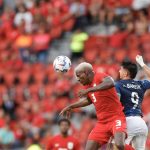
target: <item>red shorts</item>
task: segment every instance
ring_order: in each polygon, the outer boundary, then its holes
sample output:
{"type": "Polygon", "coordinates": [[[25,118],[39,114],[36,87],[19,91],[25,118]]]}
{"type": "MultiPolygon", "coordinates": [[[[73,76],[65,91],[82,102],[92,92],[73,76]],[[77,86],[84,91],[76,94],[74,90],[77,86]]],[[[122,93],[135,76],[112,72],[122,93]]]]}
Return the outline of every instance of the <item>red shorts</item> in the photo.
{"type": "Polygon", "coordinates": [[[109,141],[110,137],[114,136],[115,133],[119,131],[120,132],[124,132],[126,135],[126,121],[125,117],[119,116],[117,116],[113,121],[106,123],[97,122],[96,126],[93,129],[89,135],[88,140],[92,140],[97,142],[101,145],[105,144],[109,141]]]}

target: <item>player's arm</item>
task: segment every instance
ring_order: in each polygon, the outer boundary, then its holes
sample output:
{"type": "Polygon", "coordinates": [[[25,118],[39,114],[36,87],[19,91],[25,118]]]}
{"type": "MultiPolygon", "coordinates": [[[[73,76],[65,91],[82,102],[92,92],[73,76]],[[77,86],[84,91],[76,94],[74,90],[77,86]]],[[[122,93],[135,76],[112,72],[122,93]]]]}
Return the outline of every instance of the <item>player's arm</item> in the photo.
{"type": "Polygon", "coordinates": [[[66,107],[61,111],[59,115],[62,115],[68,117],[66,118],[70,117],[70,114],[73,109],[87,106],[91,104],[92,104],[91,100],[86,97],[85,97],[80,100],[66,107]]]}
{"type": "Polygon", "coordinates": [[[150,77],[150,68],[144,63],[143,58],[141,55],[137,55],[136,58],[137,63],[140,65],[146,74],[149,79],[150,77]]]}
{"type": "Polygon", "coordinates": [[[113,87],[114,87],[114,79],[113,81],[112,77],[108,77],[110,76],[106,77],[105,77],[102,82],[103,83],[101,83],[96,86],[89,88],[85,90],[81,90],[78,94],[80,98],[81,97],[85,96],[90,92],[96,92],[96,91],[109,89],[113,87]]]}
{"type": "Polygon", "coordinates": [[[117,84],[116,82],[115,87],[119,100],[121,99],[121,96],[120,87],[118,83],[117,84]]]}
{"type": "Polygon", "coordinates": [[[95,92],[100,90],[104,90],[114,87],[114,81],[111,77],[107,76],[109,77],[104,78],[102,83],[101,83],[98,85],[91,88],[89,88],[87,89],[88,93],[91,92],[95,92]]]}

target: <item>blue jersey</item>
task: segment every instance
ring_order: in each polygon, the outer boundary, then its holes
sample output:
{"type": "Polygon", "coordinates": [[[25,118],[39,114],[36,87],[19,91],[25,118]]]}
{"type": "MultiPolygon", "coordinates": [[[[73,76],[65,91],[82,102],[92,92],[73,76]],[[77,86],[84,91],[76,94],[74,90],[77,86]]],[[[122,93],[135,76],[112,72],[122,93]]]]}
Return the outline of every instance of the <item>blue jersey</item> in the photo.
{"type": "Polygon", "coordinates": [[[116,83],[115,87],[116,87],[117,92],[120,97],[120,100],[121,102],[124,107],[124,112],[126,116],[142,116],[141,106],[143,99],[145,91],[150,88],[150,81],[146,80],[141,81],[137,81],[130,79],[128,80],[121,80],[117,82],[116,83]]]}

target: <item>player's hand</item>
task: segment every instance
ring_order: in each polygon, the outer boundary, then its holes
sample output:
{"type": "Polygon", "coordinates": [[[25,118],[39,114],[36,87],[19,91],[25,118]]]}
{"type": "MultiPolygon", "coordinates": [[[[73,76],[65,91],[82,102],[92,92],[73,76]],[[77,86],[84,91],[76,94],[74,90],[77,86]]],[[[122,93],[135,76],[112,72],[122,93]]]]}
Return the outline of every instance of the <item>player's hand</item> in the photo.
{"type": "Polygon", "coordinates": [[[69,107],[65,107],[60,113],[59,116],[64,116],[62,117],[70,118],[72,110],[72,108],[68,106],[69,107]]]}
{"type": "Polygon", "coordinates": [[[141,55],[137,55],[136,57],[136,61],[142,68],[145,64],[143,60],[143,57],[141,55]]]}
{"type": "Polygon", "coordinates": [[[78,94],[79,97],[82,98],[87,96],[88,92],[88,90],[80,90],[78,94]]]}

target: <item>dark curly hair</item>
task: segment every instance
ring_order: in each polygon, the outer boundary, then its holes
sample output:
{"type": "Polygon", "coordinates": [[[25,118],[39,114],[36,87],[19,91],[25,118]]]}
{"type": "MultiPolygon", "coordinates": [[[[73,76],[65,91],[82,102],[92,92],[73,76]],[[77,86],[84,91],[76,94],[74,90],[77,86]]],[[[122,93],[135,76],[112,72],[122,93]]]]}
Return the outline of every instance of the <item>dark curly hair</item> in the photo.
{"type": "Polygon", "coordinates": [[[124,69],[128,70],[129,74],[130,74],[130,78],[133,79],[135,78],[137,73],[138,69],[136,64],[130,61],[123,61],[121,65],[124,69]]]}
{"type": "Polygon", "coordinates": [[[58,121],[58,125],[59,125],[63,122],[64,122],[68,123],[69,127],[71,124],[70,120],[67,119],[67,118],[63,118],[58,121]]]}

